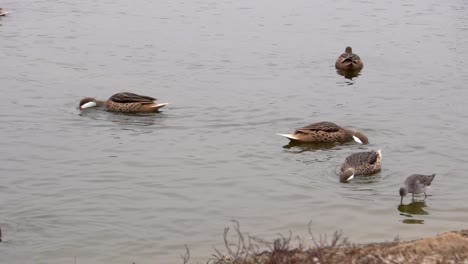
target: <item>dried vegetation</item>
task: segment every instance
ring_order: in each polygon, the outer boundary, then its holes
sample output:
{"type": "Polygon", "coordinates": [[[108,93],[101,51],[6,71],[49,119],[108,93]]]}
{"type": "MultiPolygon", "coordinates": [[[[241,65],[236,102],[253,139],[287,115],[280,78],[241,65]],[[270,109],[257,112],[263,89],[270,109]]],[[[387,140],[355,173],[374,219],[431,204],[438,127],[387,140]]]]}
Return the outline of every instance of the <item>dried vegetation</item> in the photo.
{"type": "MultiPolygon", "coordinates": [[[[241,232],[238,221],[234,221],[234,234],[229,234],[230,228],[226,227],[223,234],[226,253],[214,248],[215,253],[208,260],[205,264],[331,264],[340,263],[363,264],[369,264],[423,263],[468,263],[468,230],[458,231],[441,234],[434,237],[407,242],[400,242],[396,238],[394,242],[376,243],[361,245],[351,243],[339,232],[335,232],[329,239],[325,234],[315,238],[309,226],[309,233],[311,237],[305,241],[297,236],[293,238],[291,233],[287,236],[282,235],[270,242],[241,232]],[[236,238],[231,243],[232,237],[236,238]]],[[[189,249],[186,247],[186,254],[182,256],[184,264],[188,264],[190,256],[189,249]]]]}

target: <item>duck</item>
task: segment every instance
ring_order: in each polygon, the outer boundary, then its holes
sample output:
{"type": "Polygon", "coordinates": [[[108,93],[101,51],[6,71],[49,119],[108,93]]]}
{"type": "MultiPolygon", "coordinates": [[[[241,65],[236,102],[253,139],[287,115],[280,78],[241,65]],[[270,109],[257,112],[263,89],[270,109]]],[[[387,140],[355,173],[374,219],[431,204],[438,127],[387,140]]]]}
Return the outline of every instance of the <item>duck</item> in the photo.
{"type": "Polygon", "coordinates": [[[0,8],[0,16],[5,16],[10,12],[5,11],[4,12],[2,8],[0,8]]]}
{"type": "Polygon", "coordinates": [[[363,63],[359,56],[358,55],[353,53],[352,49],[349,45],[345,50],[345,53],[341,54],[336,61],[335,66],[337,69],[347,71],[358,71],[362,69],[363,67],[363,63]]]}
{"type": "Polygon", "coordinates": [[[407,177],[404,183],[404,186],[399,189],[399,193],[401,197],[400,205],[401,204],[402,204],[404,196],[411,192],[412,196],[413,201],[414,199],[414,195],[417,194],[424,193],[424,198],[428,197],[427,196],[425,191],[431,184],[436,174],[426,175],[418,174],[414,174],[407,177]]]}
{"type": "Polygon", "coordinates": [[[87,97],[81,100],[79,104],[80,110],[93,107],[102,107],[106,110],[109,111],[127,113],[134,113],[157,112],[161,108],[169,104],[167,103],[155,103],[156,99],[152,97],[146,96],[128,92],[121,92],[113,95],[105,101],[99,100],[91,97],[87,97]]]}
{"type": "Polygon", "coordinates": [[[342,143],[353,140],[361,144],[367,144],[369,141],[367,137],[361,132],[353,129],[347,128],[342,127],[332,122],[328,122],[324,121],[311,124],[301,128],[297,128],[293,134],[277,134],[277,135],[285,137],[292,141],[296,141],[308,143],[332,143],[337,142],[342,143]]]}
{"type": "Polygon", "coordinates": [[[367,152],[361,152],[352,154],[346,158],[341,167],[340,182],[347,182],[354,178],[354,176],[360,175],[373,174],[381,170],[381,166],[382,158],[381,149],[375,151],[374,150],[367,152]]]}

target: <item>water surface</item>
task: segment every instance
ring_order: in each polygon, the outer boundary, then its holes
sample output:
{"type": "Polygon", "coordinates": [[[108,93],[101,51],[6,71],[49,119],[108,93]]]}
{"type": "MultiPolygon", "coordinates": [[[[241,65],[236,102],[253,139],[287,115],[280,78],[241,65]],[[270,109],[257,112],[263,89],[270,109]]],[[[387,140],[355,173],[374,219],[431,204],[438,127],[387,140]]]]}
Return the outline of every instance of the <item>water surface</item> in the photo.
{"type": "Polygon", "coordinates": [[[212,246],[223,249],[222,231],[234,218],[240,222],[242,230],[266,239],[290,232],[308,238],[307,223],[316,234],[329,234],[339,229],[353,241],[363,242],[418,238],[456,229],[467,228],[468,216],[466,184],[468,123],[466,111],[468,71],[468,18],[465,1],[401,1],[396,3],[332,1],[327,3],[316,1],[196,1],[56,1],[3,2],[2,8],[13,12],[0,20],[0,77],[3,100],[0,106],[0,173],[0,222],[4,235],[0,248],[0,263],[73,263],[75,255],[78,263],[180,263],[185,244],[190,248],[193,261],[204,262],[214,252],[212,246]],[[292,132],[294,128],[324,120],[361,129],[370,138],[370,144],[364,146],[351,143],[324,148],[284,147],[289,141],[274,134],[292,132]],[[122,90],[153,96],[170,103],[161,113],[149,115],[126,115],[97,111],[80,112],[77,108],[79,100],[86,96],[105,98],[122,90]],[[383,166],[381,173],[341,185],[336,174],[343,159],[351,153],[382,148],[383,166]],[[437,173],[427,200],[413,204],[407,196],[404,207],[399,206],[398,188],[407,176],[414,173],[437,173]],[[335,73],[334,62],[349,44],[365,63],[361,76],[349,80],[335,73]]]}

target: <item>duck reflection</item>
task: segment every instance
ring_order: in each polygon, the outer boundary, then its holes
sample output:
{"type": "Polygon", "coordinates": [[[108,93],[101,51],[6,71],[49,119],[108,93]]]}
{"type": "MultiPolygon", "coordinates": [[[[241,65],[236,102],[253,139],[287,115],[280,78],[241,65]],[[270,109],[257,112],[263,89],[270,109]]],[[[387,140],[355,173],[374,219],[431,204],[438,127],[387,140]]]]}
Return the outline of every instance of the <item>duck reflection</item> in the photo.
{"type": "Polygon", "coordinates": [[[343,76],[347,79],[352,80],[354,78],[359,76],[361,71],[362,70],[347,70],[337,69],[337,74],[343,76]]]}
{"type": "Polygon", "coordinates": [[[300,153],[308,151],[314,151],[328,149],[332,149],[336,147],[336,143],[311,143],[295,141],[290,141],[289,144],[283,146],[284,149],[288,149],[290,151],[288,152],[296,153],[300,153]]]}
{"type": "Polygon", "coordinates": [[[159,125],[166,119],[166,115],[161,112],[157,114],[143,113],[137,113],[133,114],[121,113],[109,115],[108,116],[107,120],[120,125],[127,126],[148,126],[159,125]]]}
{"type": "Polygon", "coordinates": [[[83,117],[89,118],[95,120],[104,120],[124,126],[137,127],[151,126],[156,125],[160,125],[166,119],[167,115],[162,112],[156,114],[152,113],[118,113],[102,111],[82,111],[79,115],[83,117]]]}

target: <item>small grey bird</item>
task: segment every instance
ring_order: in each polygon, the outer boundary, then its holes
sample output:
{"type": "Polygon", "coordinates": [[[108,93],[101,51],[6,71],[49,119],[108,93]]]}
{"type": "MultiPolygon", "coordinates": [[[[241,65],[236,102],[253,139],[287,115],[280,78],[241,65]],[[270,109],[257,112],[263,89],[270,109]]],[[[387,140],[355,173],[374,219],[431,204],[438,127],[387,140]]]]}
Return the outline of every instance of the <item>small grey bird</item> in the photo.
{"type": "Polygon", "coordinates": [[[417,194],[424,193],[425,199],[427,196],[425,192],[427,187],[430,186],[436,174],[428,175],[414,174],[409,176],[408,176],[404,183],[404,186],[399,189],[400,197],[401,195],[401,200],[400,204],[402,204],[403,198],[407,193],[412,193],[412,198],[414,201],[414,195],[417,194]]]}
{"type": "Polygon", "coordinates": [[[379,149],[378,151],[362,152],[352,154],[346,158],[341,167],[340,182],[346,182],[352,179],[356,175],[372,174],[377,172],[381,170],[381,166],[382,158],[381,150],[379,149]]]}

